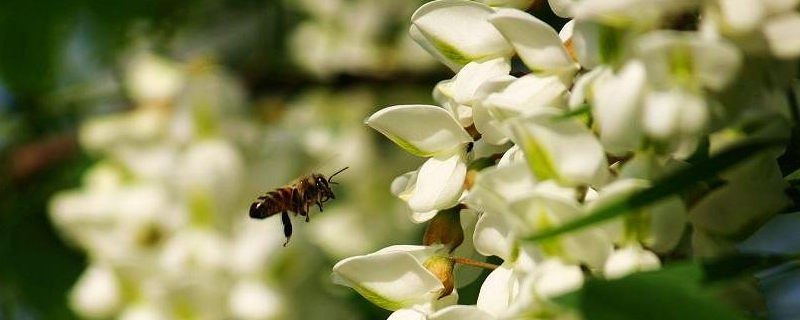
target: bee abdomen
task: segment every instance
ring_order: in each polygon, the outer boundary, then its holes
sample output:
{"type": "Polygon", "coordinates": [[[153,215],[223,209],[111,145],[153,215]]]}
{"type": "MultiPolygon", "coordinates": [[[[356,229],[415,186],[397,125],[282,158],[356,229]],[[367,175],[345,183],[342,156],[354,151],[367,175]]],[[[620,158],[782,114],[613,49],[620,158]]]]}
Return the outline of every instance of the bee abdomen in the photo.
{"type": "Polygon", "coordinates": [[[250,218],[262,219],[266,218],[268,216],[267,213],[267,209],[265,203],[266,202],[258,201],[257,202],[253,202],[250,207],[249,214],[250,218]]]}
{"type": "Polygon", "coordinates": [[[252,218],[263,219],[291,208],[292,189],[288,187],[272,191],[260,198],[261,200],[251,204],[250,211],[250,217],[252,218]]]}

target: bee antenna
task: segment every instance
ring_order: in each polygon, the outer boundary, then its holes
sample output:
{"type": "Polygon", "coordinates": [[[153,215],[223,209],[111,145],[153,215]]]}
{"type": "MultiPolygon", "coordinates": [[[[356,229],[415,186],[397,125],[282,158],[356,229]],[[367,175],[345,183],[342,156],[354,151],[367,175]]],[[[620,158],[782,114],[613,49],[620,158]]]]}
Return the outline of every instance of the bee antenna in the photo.
{"type": "Polygon", "coordinates": [[[332,183],[339,184],[332,181],[333,177],[349,168],[350,167],[344,167],[344,168],[336,172],[329,177],[328,180],[329,183],[332,183]]]}

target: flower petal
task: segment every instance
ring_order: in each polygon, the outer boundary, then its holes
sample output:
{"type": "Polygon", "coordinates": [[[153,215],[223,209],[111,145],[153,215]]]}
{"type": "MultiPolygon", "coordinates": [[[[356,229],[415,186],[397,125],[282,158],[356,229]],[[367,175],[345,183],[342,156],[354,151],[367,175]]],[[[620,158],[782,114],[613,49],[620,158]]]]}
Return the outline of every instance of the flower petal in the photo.
{"type": "Polygon", "coordinates": [[[433,218],[438,212],[439,211],[435,209],[433,210],[422,212],[418,212],[412,211],[410,217],[413,222],[418,224],[426,222],[433,218]]]}
{"type": "Polygon", "coordinates": [[[413,193],[409,199],[408,204],[414,212],[427,212],[433,210],[448,208],[456,204],[463,193],[467,167],[464,151],[460,151],[448,156],[439,156],[428,159],[419,170],[419,173],[413,193]]]}
{"type": "Polygon", "coordinates": [[[636,42],[637,55],[642,59],[646,66],[649,79],[658,86],[671,87],[678,85],[697,85],[714,90],[721,90],[729,83],[738,72],[741,62],[741,55],[735,46],[721,39],[711,40],[701,37],[700,32],[655,31],[641,37],[636,42]]]}
{"type": "Polygon", "coordinates": [[[548,0],[549,5],[552,11],[558,16],[563,18],[567,18],[572,16],[571,12],[571,8],[577,0],[548,0]]]}
{"type": "Polygon", "coordinates": [[[481,216],[476,224],[473,240],[476,251],[485,256],[497,256],[505,260],[510,259],[512,255],[515,238],[510,227],[502,214],[496,213],[488,213],[484,212],[481,216]]]}
{"type": "Polygon", "coordinates": [[[576,119],[553,120],[553,118],[561,113],[557,110],[550,108],[541,108],[541,112],[529,116],[523,119],[509,119],[509,128],[512,132],[513,139],[523,150],[531,170],[539,180],[553,179],[564,185],[573,185],[585,183],[592,185],[602,184],[607,177],[607,162],[604,150],[593,134],[576,119]]]}
{"type": "Polygon", "coordinates": [[[474,185],[467,197],[466,202],[472,207],[480,211],[496,213],[505,213],[509,202],[529,192],[533,189],[536,181],[527,167],[524,163],[512,163],[503,167],[493,167],[485,169],[478,174],[474,185]]]}
{"type": "Polygon", "coordinates": [[[475,127],[482,135],[482,140],[489,144],[500,145],[507,143],[509,138],[505,136],[498,120],[491,116],[488,111],[483,102],[487,96],[494,92],[498,92],[503,90],[517,78],[510,76],[499,76],[485,81],[476,91],[475,96],[476,100],[472,108],[473,111],[472,116],[475,127]]]}
{"type": "Polygon", "coordinates": [[[537,293],[545,297],[554,297],[579,289],[583,284],[583,274],[579,266],[575,265],[567,265],[557,259],[548,259],[538,265],[533,275],[535,279],[534,286],[537,293]]]}
{"type": "Polygon", "coordinates": [[[533,74],[530,74],[517,79],[508,85],[503,91],[489,95],[483,103],[496,120],[503,120],[523,114],[532,112],[541,107],[560,107],[566,105],[567,88],[559,78],[554,76],[541,77],[533,74]]]}
{"type": "Polygon", "coordinates": [[[646,75],[644,65],[637,61],[632,61],[620,70],[618,74],[610,78],[598,81],[593,88],[594,98],[592,105],[592,114],[598,126],[600,140],[607,152],[618,155],[638,148],[642,140],[641,118],[642,110],[642,101],[646,84],[646,75]]]}
{"type": "Polygon", "coordinates": [[[763,25],[763,32],[768,42],[770,48],[774,56],[783,59],[794,59],[800,56],[800,37],[797,36],[797,31],[800,30],[800,13],[794,12],[788,12],[771,18],[763,25]]]}
{"type": "Polygon", "coordinates": [[[411,309],[401,309],[392,313],[386,320],[426,320],[426,316],[418,311],[411,309]]]}
{"type": "Polygon", "coordinates": [[[392,251],[390,252],[378,252],[368,255],[351,257],[340,261],[333,267],[333,275],[334,283],[351,287],[369,301],[387,310],[396,310],[434,299],[444,287],[436,277],[425,269],[419,261],[410,253],[403,251],[392,251]]]}
{"type": "Polygon", "coordinates": [[[594,100],[596,83],[601,83],[611,77],[612,74],[609,68],[602,67],[598,67],[578,77],[570,93],[568,104],[569,110],[575,110],[582,106],[586,103],[594,100]]]}
{"type": "Polygon", "coordinates": [[[512,164],[517,163],[524,163],[526,160],[524,154],[518,145],[514,145],[506,151],[498,162],[496,167],[505,167],[512,164]]]}
{"type": "Polygon", "coordinates": [[[500,9],[488,19],[512,45],[521,59],[532,72],[547,75],[557,75],[562,76],[565,82],[569,82],[580,67],[572,59],[562,42],[557,32],[546,23],[523,11],[515,9],[500,9]]]}
{"type": "Polygon", "coordinates": [[[401,252],[405,252],[411,254],[421,265],[438,250],[443,246],[437,245],[428,246],[418,245],[393,245],[381,249],[375,252],[376,253],[401,252]]]}
{"type": "Polygon", "coordinates": [[[390,187],[391,192],[394,196],[401,197],[401,195],[412,190],[416,182],[417,175],[417,171],[411,171],[399,176],[394,179],[391,184],[390,187]]]}
{"type": "Polygon", "coordinates": [[[454,91],[453,98],[457,103],[462,104],[471,105],[474,101],[476,97],[476,92],[481,85],[488,80],[496,77],[508,75],[511,69],[510,61],[505,58],[497,58],[483,62],[471,62],[462,68],[456,75],[453,80],[452,87],[454,91]]]}
{"type": "Polygon", "coordinates": [[[604,270],[604,274],[606,278],[611,279],[621,278],[632,273],[636,272],[654,270],[660,268],[661,263],[657,256],[653,253],[642,248],[637,243],[617,250],[611,255],[606,263],[604,270]]]}
{"type": "Polygon", "coordinates": [[[764,6],[761,1],[739,0],[717,0],[716,2],[719,7],[722,16],[725,22],[726,27],[737,33],[746,33],[754,29],[759,24],[766,14],[764,6]]]}
{"type": "Polygon", "coordinates": [[[694,138],[702,133],[706,126],[709,116],[705,100],[700,96],[680,90],[671,90],[653,92],[647,95],[644,111],[644,128],[648,135],[658,140],[674,140],[683,136],[694,138]]]}
{"type": "Polygon", "coordinates": [[[456,71],[471,61],[478,61],[501,57],[511,57],[514,53],[512,48],[497,30],[487,19],[490,14],[494,13],[494,9],[480,3],[463,0],[439,0],[430,2],[420,7],[412,16],[411,20],[412,24],[411,31],[412,37],[424,48],[449,67],[456,71]]]}
{"type": "Polygon", "coordinates": [[[398,105],[385,108],[375,113],[366,120],[365,124],[380,132],[401,147],[414,155],[425,157],[452,151],[459,146],[472,141],[471,137],[447,111],[439,107],[427,105],[398,105]]]}
{"type": "Polygon", "coordinates": [[[515,278],[511,263],[506,262],[496,269],[492,271],[484,281],[481,287],[477,302],[477,307],[489,313],[495,317],[499,317],[503,315],[506,310],[511,303],[517,289],[516,276],[515,278]]]}
{"type": "Polygon", "coordinates": [[[69,297],[69,301],[72,308],[81,315],[90,318],[104,318],[109,317],[118,311],[121,305],[121,290],[118,278],[113,269],[104,265],[91,264],[83,273],[78,280],[69,297]]]}
{"type": "MultiPolygon", "coordinates": [[[[577,201],[574,189],[559,187],[550,181],[539,184],[536,189],[529,196],[513,202],[510,206],[514,217],[518,218],[519,223],[514,224],[516,230],[522,234],[533,232],[553,227],[574,220],[584,215],[577,201]],[[564,190],[548,190],[550,189],[566,189],[564,190]]],[[[541,252],[548,256],[559,257],[570,263],[584,262],[592,268],[600,268],[613,247],[609,238],[599,228],[588,228],[540,243],[541,252]]]]}
{"type": "Polygon", "coordinates": [[[457,305],[453,305],[440,310],[429,316],[428,320],[490,320],[492,319],[491,315],[484,311],[473,306],[457,305]]]}

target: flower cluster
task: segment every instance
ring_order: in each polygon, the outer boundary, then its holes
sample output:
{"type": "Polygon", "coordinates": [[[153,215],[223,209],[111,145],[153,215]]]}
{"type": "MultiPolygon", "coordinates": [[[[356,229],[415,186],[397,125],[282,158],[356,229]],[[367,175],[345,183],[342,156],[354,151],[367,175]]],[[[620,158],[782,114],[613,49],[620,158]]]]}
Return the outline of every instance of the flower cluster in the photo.
{"type": "Polygon", "coordinates": [[[527,241],[531,236],[586,216],[594,210],[652,186],[660,178],[741,141],[759,138],[787,139],[791,121],[797,114],[793,82],[796,60],[800,55],[798,1],[681,0],[677,1],[621,0],[549,0],[555,14],[572,19],[559,31],[523,10],[534,1],[492,1],[436,0],[421,6],[411,18],[410,36],[440,62],[454,70],[455,76],[436,85],[432,94],[438,105],[395,105],[370,115],[364,122],[413,155],[427,158],[418,169],[400,176],[391,185],[392,192],[407,203],[412,222],[428,224],[422,245],[399,245],[342,260],[333,267],[334,282],[348,286],[379,307],[394,311],[389,319],[507,319],[526,318],[571,319],[580,316],[561,308],[550,299],[581,287],[586,277],[620,278],[632,273],[660,268],[660,255],[670,254],[684,238],[690,245],[683,249],[696,256],[710,256],[733,250],[735,242],[790,203],[777,159],[785,148],[778,147],[750,158],[719,176],[719,183],[689,195],[673,195],[606,222],[537,241],[527,241]],[[474,265],[493,269],[482,285],[476,305],[458,305],[457,289],[475,280],[474,265]],[[480,261],[492,255],[504,261],[497,267],[480,261]]]}
{"type": "Polygon", "coordinates": [[[368,0],[328,0],[324,1],[310,0],[296,1],[285,1],[287,6],[297,9],[305,14],[306,19],[299,23],[292,32],[288,43],[295,62],[308,72],[318,77],[327,78],[338,74],[373,75],[396,72],[425,72],[436,66],[435,62],[409,38],[404,36],[402,28],[398,28],[410,15],[420,1],[368,0]]]}
{"type": "Polygon", "coordinates": [[[275,223],[254,224],[247,220],[245,204],[255,193],[252,182],[248,184],[248,157],[239,144],[255,133],[256,127],[243,121],[244,95],[238,84],[218,67],[203,61],[180,64],[146,53],[136,53],[126,69],[125,86],[136,107],[126,112],[100,116],[89,120],[80,130],[80,145],[99,160],[86,171],[81,188],[59,192],[50,203],[52,221],[63,236],[87,254],[89,266],[79,278],[69,297],[71,307],[83,318],[138,320],[179,319],[271,319],[283,317],[284,298],[269,274],[269,258],[275,256],[281,240],[280,226],[275,223]]]}
{"type": "Polygon", "coordinates": [[[328,261],[379,248],[392,240],[407,239],[414,226],[398,222],[406,219],[398,207],[387,207],[387,203],[403,204],[377,186],[389,184],[394,177],[392,172],[379,172],[375,166],[396,163],[399,168],[409,158],[399,150],[380,153],[368,127],[352,126],[373,110],[381,95],[361,86],[335,92],[322,88],[309,88],[290,98],[268,94],[250,105],[237,81],[207,58],[199,57],[180,63],[146,52],[133,51],[124,69],[123,88],[134,104],[130,109],[92,117],[79,128],[80,145],[96,162],[87,168],[81,186],[55,194],[49,206],[52,222],[65,239],[87,255],[88,266],[69,294],[70,307],[82,318],[137,320],[199,319],[299,319],[348,316],[358,313],[351,305],[337,304],[337,289],[309,270],[324,270],[328,261]],[[256,196],[311,172],[329,173],[348,165],[352,169],[337,178],[342,184],[336,186],[337,198],[311,223],[295,229],[297,236],[286,249],[280,246],[284,242],[280,219],[253,220],[247,217],[247,206],[256,196]],[[307,304],[335,306],[330,308],[301,308],[307,304]],[[388,219],[384,211],[398,213],[388,219]]]}

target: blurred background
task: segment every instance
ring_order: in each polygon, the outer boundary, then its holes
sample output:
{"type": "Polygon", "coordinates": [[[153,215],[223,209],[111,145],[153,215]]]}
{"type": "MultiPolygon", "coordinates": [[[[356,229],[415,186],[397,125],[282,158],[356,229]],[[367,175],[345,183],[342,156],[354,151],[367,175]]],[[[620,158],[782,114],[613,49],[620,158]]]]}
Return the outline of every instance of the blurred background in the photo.
{"type": "Polygon", "coordinates": [[[392,104],[431,102],[430,90],[437,81],[452,76],[406,36],[410,15],[424,0],[182,0],[170,1],[138,0],[102,1],[88,0],[0,1],[0,319],[384,319],[388,314],[347,289],[330,283],[330,268],[340,258],[366,253],[391,244],[417,243],[423,230],[409,221],[403,204],[390,195],[389,186],[394,177],[419,166],[420,160],[404,153],[361,124],[373,110],[392,104]],[[315,208],[309,225],[295,218],[295,234],[286,249],[279,219],[251,220],[246,212],[256,197],[310,173],[330,174],[347,165],[351,168],[338,177],[337,196],[320,215],[315,208]]]}
{"type": "MultiPolygon", "coordinates": [[[[404,204],[389,194],[392,178],[418,167],[422,160],[406,154],[361,123],[378,108],[401,103],[432,103],[431,91],[435,83],[453,74],[431,58],[406,35],[410,16],[425,0],[123,0],[54,0],[22,1],[0,1],[0,319],[385,319],[388,315],[347,288],[332,285],[329,272],[335,261],[393,244],[418,244],[423,228],[410,222],[404,204]],[[249,220],[248,206],[259,195],[285,185],[303,174],[330,174],[346,166],[351,168],[337,177],[336,198],[308,224],[296,219],[292,241],[286,249],[279,219],[249,220]]],[[[462,303],[475,303],[480,281],[460,291],[462,303]]],[[[547,5],[533,7],[536,16],[554,18],[547,5]]]]}

